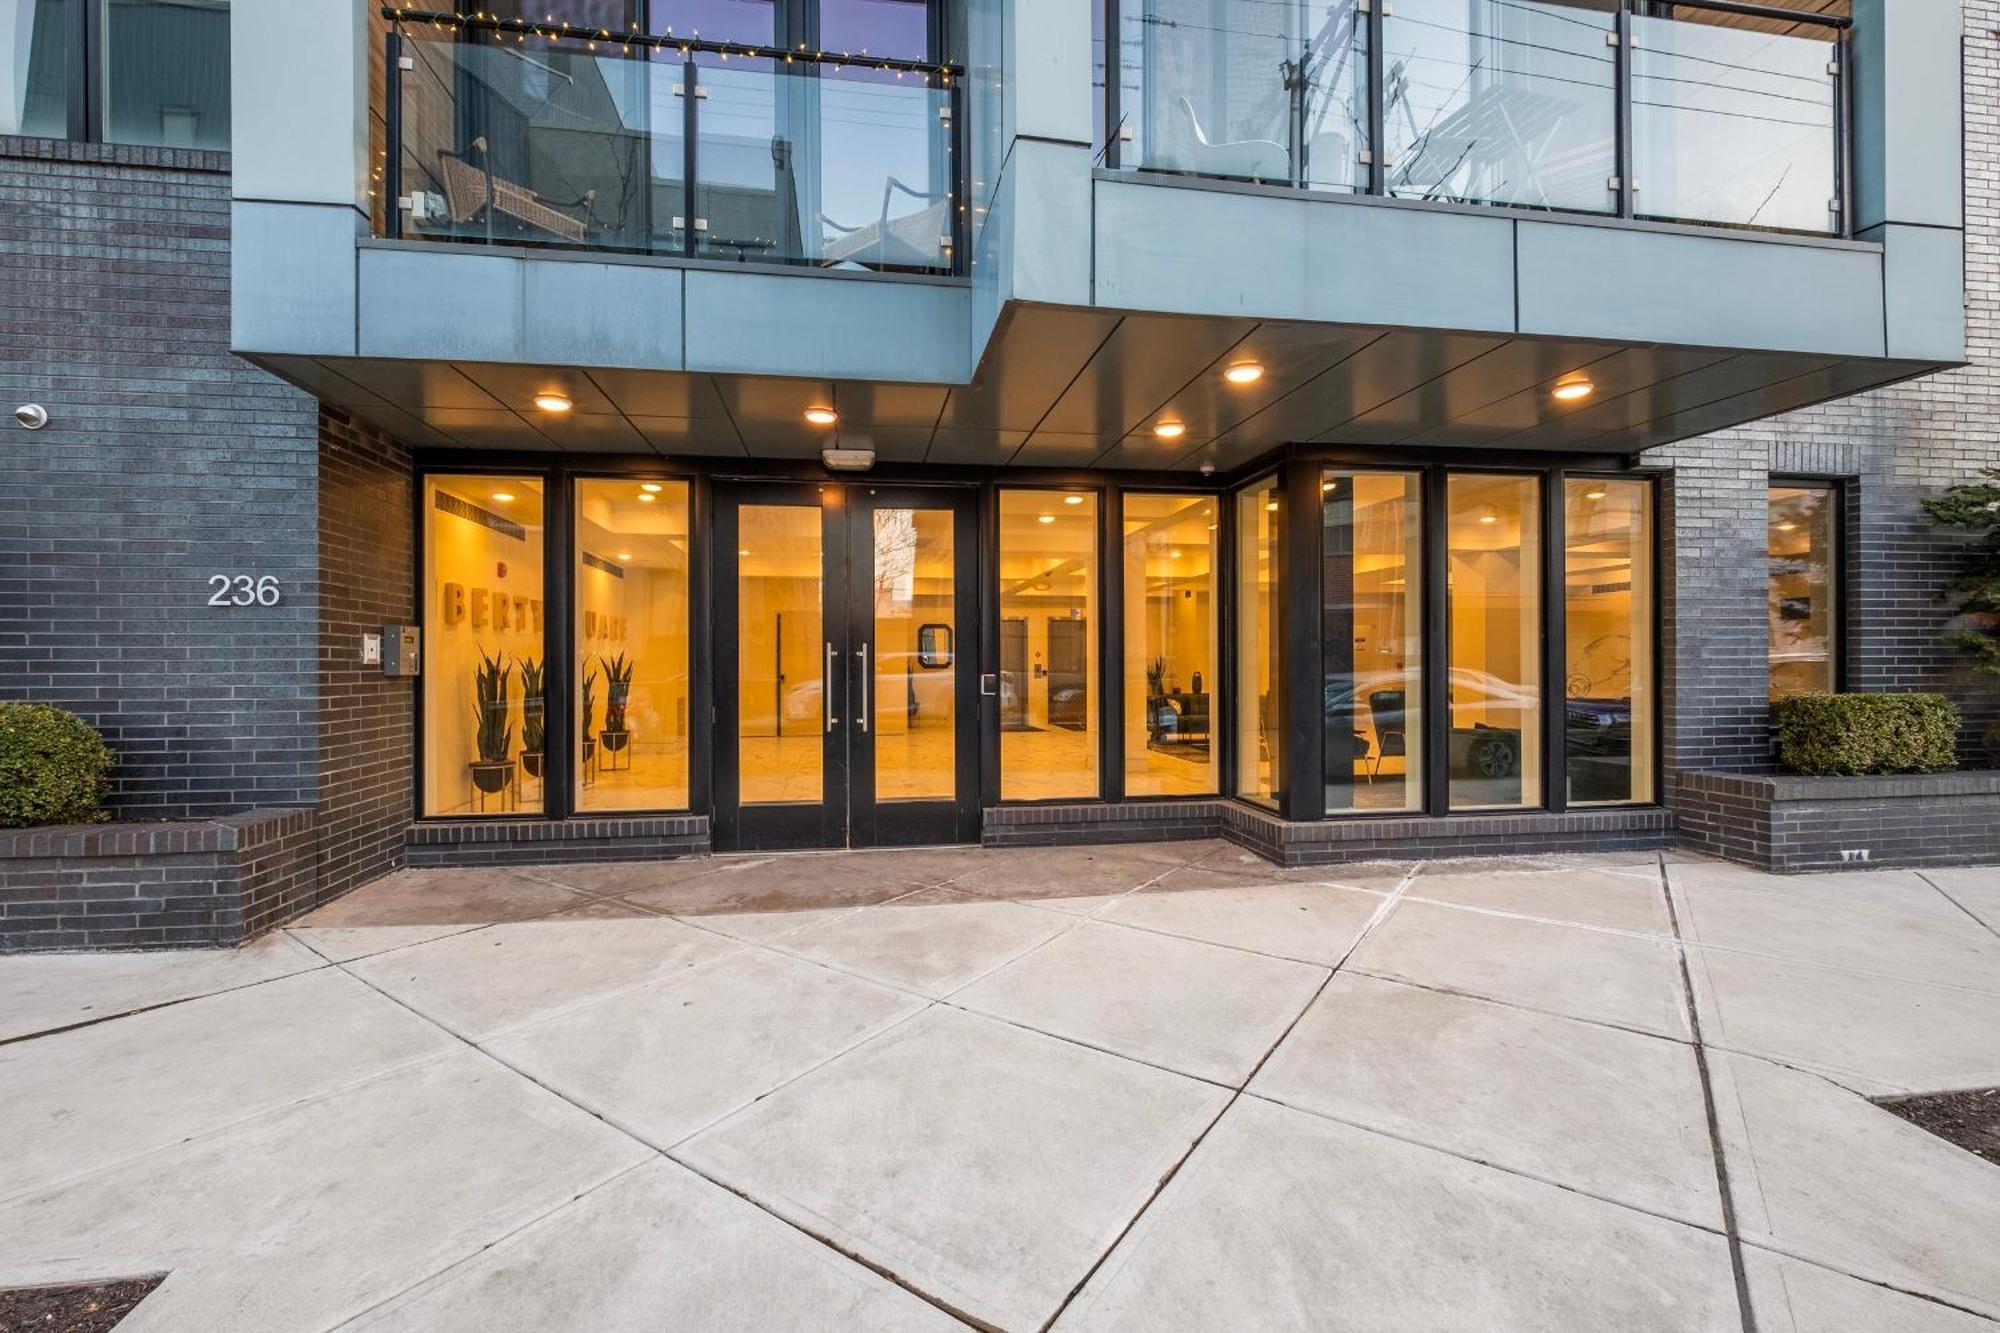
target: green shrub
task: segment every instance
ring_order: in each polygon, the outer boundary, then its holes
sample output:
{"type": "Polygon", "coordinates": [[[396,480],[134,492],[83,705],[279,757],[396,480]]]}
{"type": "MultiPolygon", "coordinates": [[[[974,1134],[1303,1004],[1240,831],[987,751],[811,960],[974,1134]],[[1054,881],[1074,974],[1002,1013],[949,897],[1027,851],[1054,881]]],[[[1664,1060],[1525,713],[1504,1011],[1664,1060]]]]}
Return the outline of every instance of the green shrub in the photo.
{"type": "Polygon", "coordinates": [[[98,734],[76,715],[45,705],[0,701],[0,829],[101,821],[104,817],[101,807],[108,792],[113,755],[98,734]]]}
{"type": "Polygon", "coordinates": [[[1790,771],[1814,777],[1937,772],[1953,768],[1960,713],[1945,696],[1934,694],[1871,695],[1857,694],[1804,694],[1782,699],[1774,706],[1780,765],[1790,771]]]}

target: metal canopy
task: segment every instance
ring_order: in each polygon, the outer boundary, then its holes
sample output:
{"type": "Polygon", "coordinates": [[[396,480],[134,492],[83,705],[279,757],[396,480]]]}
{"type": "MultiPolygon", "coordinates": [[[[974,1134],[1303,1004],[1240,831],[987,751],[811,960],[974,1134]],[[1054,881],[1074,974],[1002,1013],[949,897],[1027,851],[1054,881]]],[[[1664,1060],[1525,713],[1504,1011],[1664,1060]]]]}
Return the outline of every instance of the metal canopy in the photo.
{"type": "Polygon", "coordinates": [[[808,459],[829,444],[873,448],[882,461],[908,464],[1191,470],[1208,463],[1225,472],[1290,442],[1390,447],[1459,447],[1627,454],[1880,386],[1934,368],[1924,363],[1291,323],[1015,305],[1004,315],[972,384],[954,385],[811,380],[738,375],[360,358],[258,357],[260,362],[323,399],[420,447],[808,459]],[[1561,402],[1550,393],[1558,380],[1588,378],[1594,392],[1579,401],[1561,402]],[[1244,360],[1263,366],[1263,378],[1241,387],[1224,381],[1223,370],[1244,360]],[[570,398],[574,410],[556,416],[535,409],[534,397],[552,389],[570,398]],[[823,404],[839,411],[837,428],[811,427],[802,414],[823,404]],[[1176,439],[1155,433],[1162,421],[1184,427],[1176,439]]]}

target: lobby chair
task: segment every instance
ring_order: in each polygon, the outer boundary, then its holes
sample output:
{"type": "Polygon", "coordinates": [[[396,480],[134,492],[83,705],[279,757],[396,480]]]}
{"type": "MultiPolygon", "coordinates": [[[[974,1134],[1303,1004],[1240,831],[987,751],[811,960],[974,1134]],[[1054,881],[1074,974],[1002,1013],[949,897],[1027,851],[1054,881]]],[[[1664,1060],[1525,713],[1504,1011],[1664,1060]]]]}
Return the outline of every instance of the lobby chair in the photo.
{"type": "Polygon", "coordinates": [[[1406,727],[1406,696],[1403,690],[1380,690],[1366,696],[1370,715],[1377,742],[1369,779],[1371,784],[1378,775],[1384,757],[1407,757],[1406,727]]]}

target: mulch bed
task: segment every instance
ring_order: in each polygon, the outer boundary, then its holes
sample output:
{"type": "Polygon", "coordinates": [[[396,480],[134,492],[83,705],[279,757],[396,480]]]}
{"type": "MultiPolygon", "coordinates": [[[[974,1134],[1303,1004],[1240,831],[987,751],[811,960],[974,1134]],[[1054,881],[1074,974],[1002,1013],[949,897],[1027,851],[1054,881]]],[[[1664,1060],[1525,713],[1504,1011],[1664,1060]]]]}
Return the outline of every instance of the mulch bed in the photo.
{"type": "Polygon", "coordinates": [[[1987,1088],[1886,1099],[1878,1102],[1883,1108],[1990,1162],[2000,1164],[2000,1088],[1987,1088]]]}
{"type": "Polygon", "coordinates": [[[0,1290],[0,1333],[107,1333],[157,1287],[165,1276],[161,1275],[88,1284],[0,1290]]]}

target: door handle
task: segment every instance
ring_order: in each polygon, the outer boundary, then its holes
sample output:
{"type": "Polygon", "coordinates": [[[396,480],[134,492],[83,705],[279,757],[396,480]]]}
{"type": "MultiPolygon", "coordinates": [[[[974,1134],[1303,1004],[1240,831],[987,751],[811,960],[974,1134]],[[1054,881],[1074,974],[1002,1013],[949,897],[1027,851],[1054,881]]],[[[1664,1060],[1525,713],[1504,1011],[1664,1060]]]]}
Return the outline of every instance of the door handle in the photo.
{"type": "Polygon", "coordinates": [[[861,667],[860,679],[861,683],[859,727],[862,732],[867,733],[869,728],[871,677],[868,666],[869,648],[865,643],[856,651],[861,667]]]}
{"type": "Polygon", "coordinates": [[[831,732],[838,723],[838,718],[833,714],[832,705],[834,697],[833,688],[833,678],[835,659],[835,647],[828,640],[825,645],[825,662],[822,686],[823,713],[825,720],[825,731],[831,732]]]}

